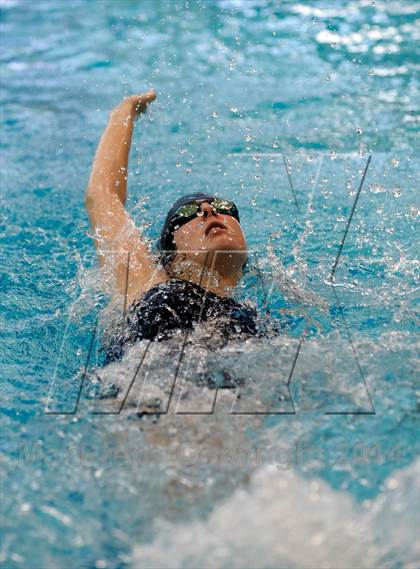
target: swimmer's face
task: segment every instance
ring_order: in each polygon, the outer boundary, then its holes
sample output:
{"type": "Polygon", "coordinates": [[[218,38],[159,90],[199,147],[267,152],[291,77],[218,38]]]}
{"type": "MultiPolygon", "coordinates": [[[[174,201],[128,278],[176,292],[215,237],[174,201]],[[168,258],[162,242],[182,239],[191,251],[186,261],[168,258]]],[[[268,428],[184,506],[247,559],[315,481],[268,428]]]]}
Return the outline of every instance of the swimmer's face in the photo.
{"type": "Polygon", "coordinates": [[[247,258],[247,245],[240,224],[233,216],[216,212],[209,202],[202,202],[200,214],[174,231],[174,238],[176,249],[184,254],[188,258],[203,265],[223,264],[225,268],[229,268],[233,270],[239,270],[244,264],[247,258]]]}

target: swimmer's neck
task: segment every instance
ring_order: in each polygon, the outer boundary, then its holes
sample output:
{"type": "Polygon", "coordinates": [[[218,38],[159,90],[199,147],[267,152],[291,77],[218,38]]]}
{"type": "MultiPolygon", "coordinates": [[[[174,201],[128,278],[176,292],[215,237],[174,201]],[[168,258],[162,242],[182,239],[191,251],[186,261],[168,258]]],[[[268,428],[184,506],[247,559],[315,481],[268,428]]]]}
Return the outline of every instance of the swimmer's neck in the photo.
{"type": "Polygon", "coordinates": [[[231,297],[234,291],[239,282],[242,272],[225,275],[213,268],[209,269],[203,268],[203,266],[198,264],[190,264],[187,266],[178,266],[172,273],[172,277],[191,282],[200,286],[206,290],[215,294],[221,297],[231,297]]]}

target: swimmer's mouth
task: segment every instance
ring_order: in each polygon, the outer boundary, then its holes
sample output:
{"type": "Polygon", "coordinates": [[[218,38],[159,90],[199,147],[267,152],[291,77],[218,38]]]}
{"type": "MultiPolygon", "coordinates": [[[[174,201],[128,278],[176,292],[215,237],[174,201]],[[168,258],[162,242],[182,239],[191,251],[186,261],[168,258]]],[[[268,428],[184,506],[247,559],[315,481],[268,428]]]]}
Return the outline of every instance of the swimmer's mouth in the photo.
{"type": "Polygon", "coordinates": [[[216,221],[211,221],[207,226],[205,230],[205,236],[207,236],[212,229],[218,227],[226,230],[228,228],[222,222],[216,221]]]}

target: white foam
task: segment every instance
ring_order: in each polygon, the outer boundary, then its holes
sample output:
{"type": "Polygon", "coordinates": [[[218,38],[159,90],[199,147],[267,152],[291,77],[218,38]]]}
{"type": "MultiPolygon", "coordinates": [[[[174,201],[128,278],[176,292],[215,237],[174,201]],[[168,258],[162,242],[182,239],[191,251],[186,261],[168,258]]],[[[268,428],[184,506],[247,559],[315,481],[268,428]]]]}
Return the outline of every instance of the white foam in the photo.
{"type": "Polygon", "coordinates": [[[131,567],[176,568],[204,567],[209,568],[300,568],[335,568],[361,567],[368,569],[399,567],[406,569],[415,568],[419,552],[416,530],[419,522],[416,501],[418,494],[416,483],[420,462],[416,462],[388,479],[377,499],[362,505],[356,503],[348,494],[331,489],[324,481],[304,479],[293,472],[280,472],[269,465],[256,471],[248,485],[237,490],[230,499],[215,508],[207,520],[183,525],[162,522],[158,523],[156,540],[148,545],[134,547],[131,567]]]}

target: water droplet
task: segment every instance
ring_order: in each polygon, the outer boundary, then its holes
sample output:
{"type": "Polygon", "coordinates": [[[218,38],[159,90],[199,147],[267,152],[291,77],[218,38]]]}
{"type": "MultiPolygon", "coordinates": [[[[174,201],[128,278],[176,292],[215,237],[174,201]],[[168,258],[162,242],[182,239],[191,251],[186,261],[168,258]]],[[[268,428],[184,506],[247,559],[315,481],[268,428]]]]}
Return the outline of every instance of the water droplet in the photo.
{"type": "Polygon", "coordinates": [[[394,316],[393,320],[398,323],[402,321],[402,317],[401,312],[397,312],[394,316]]]}
{"type": "Polygon", "coordinates": [[[393,490],[397,488],[398,486],[398,480],[394,479],[396,478],[391,478],[387,481],[386,485],[388,489],[393,490]]]}
{"type": "Polygon", "coordinates": [[[369,189],[371,193],[382,193],[385,191],[385,187],[383,185],[379,184],[372,184],[369,189]]]}
{"type": "Polygon", "coordinates": [[[322,532],[318,532],[311,537],[310,540],[311,545],[318,546],[320,546],[324,541],[324,535],[322,532]]]}

